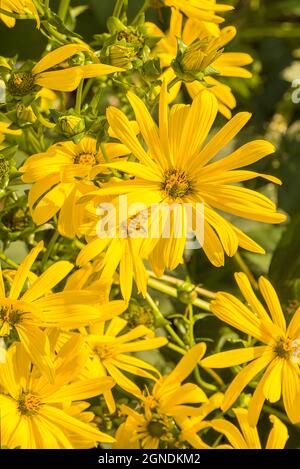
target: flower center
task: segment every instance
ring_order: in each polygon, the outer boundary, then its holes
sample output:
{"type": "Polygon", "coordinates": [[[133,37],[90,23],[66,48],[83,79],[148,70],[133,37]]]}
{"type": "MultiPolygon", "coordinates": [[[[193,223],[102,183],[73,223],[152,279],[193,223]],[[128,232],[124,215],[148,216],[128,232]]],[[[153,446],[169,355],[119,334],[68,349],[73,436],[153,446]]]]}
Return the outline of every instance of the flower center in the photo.
{"type": "Polygon", "coordinates": [[[28,94],[33,90],[34,86],[34,75],[29,71],[24,71],[20,72],[13,72],[11,75],[9,80],[7,84],[7,88],[10,94],[14,96],[24,96],[28,94]]]}
{"type": "Polygon", "coordinates": [[[300,339],[296,339],[292,340],[290,339],[280,338],[277,342],[276,346],[275,346],[274,350],[280,358],[284,358],[284,359],[293,361],[295,363],[299,363],[300,365],[300,339]]]}
{"type": "Polygon", "coordinates": [[[124,38],[126,42],[132,44],[136,44],[143,45],[144,43],[144,41],[143,36],[132,30],[124,31],[126,30],[122,30],[117,33],[117,40],[120,41],[124,38]]]}
{"type": "Polygon", "coordinates": [[[92,153],[81,153],[83,154],[79,154],[74,157],[74,164],[80,164],[88,166],[92,166],[96,164],[97,162],[96,155],[92,153]]]}
{"type": "Polygon", "coordinates": [[[107,344],[101,344],[103,345],[99,345],[95,346],[94,350],[97,355],[99,356],[100,360],[106,360],[114,357],[114,356],[116,352],[115,347],[107,344]]]}
{"type": "Polygon", "coordinates": [[[40,398],[32,394],[23,392],[20,397],[18,401],[18,409],[21,413],[22,414],[27,416],[31,416],[37,413],[41,404],[41,402],[40,398]]]}
{"type": "Polygon", "coordinates": [[[163,422],[162,422],[158,420],[151,420],[147,426],[147,430],[150,436],[158,438],[162,437],[167,431],[166,427],[163,422]]]}
{"type": "Polygon", "coordinates": [[[21,322],[24,312],[18,309],[14,309],[13,305],[8,305],[10,306],[0,306],[0,336],[6,336],[10,334],[11,329],[15,327],[15,325],[21,322]]]}
{"type": "Polygon", "coordinates": [[[173,199],[181,198],[191,193],[192,189],[192,185],[191,181],[187,177],[185,171],[180,170],[173,168],[166,171],[164,176],[164,180],[161,186],[162,190],[165,191],[168,196],[173,199]]]}

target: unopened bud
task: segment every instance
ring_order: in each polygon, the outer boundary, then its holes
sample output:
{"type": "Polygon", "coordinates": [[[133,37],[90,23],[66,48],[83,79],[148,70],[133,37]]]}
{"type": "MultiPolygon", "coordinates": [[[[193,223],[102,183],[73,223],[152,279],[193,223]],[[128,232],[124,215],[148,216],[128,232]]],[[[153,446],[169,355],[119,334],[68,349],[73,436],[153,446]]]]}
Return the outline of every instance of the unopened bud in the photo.
{"type": "Polygon", "coordinates": [[[125,68],[129,69],[132,68],[132,60],[134,60],[136,56],[134,49],[132,47],[128,47],[121,45],[117,44],[113,44],[109,49],[109,60],[110,64],[116,67],[125,68]]]}
{"type": "Polygon", "coordinates": [[[191,284],[188,282],[184,282],[182,285],[178,286],[177,291],[177,296],[179,300],[180,301],[185,304],[190,304],[194,302],[197,298],[197,293],[195,289],[195,286],[191,284]]]}
{"type": "Polygon", "coordinates": [[[16,112],[18,120],[23,123],[28,122],[32,123],[36,121],[36,117],[33,112],[31,107],[30,106],[26,106],[22,103],[21,102],[17,104],[16,108],[16,112]]]}
{"type": "Polygon", "coordinates": [[[201,81],[206,75],[216,75],[218,72],[210,66],[222,53],[222,51],[211,47],[209,38],[202,40],[197,40],[188,46],[187,46],[178,38],[178,48],[177,57],[172,62],[171,66],[179,79],[189,82],[197,80],[201,81]]]}
{"type": "Polygon", "coordinates": [[[58,122],[59,127],[62,133],[69,137],[71,137],[77,135],[85,130],[85,122],[83,118],[79,116],[73,115],[64,115],[66,116],[59,117],[58,122]]]}

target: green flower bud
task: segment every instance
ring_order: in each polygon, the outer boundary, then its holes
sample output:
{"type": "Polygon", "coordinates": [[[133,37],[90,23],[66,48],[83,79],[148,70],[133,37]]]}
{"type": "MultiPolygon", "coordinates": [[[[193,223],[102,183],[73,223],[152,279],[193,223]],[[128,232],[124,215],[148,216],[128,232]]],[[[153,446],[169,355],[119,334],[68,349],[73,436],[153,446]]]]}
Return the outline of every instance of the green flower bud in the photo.
{"type": "Polygon", "coordinates": [[[84,120],[81,116],[71,115],[72,114],[68,115],[62,116],[58,118],[58,124],[59,128],[63,134],[69,137],[71,137],[77,135],[85,130],[85,122],[84,120]]]}
{"type": "Polygon", "coordinates": [[[185,282],[177,288],[177,296],[179,300],[180,301],[185,304],[190,304],[194,302],[197,298],[197,293],[195,289],[195,286],[193,285],[188,282],[185,282]]]}
{"type": "Polygon", "coordinates": [[[143,69],[143,71],[145,78],[151,81],[154,81],[158,79],[161,75],[160,61],[158,57],[154,59],[149,60],[144,64],[143,69]]]}
{"type": "Polygon", "coordinates": [[[21,102],[17,104],[16,108],[16,112],[18,120],[23,123],[28,123],[28,122],[32,123],[36,121],[36,117],[33,112],[30,106],[26,106],[22,103],[21,102]]]}
{"type": "Polygon", "coordinates": [[[202,81],[205,76],[219,74],[211,65],[222,53],[222,50],[218,50],[209,47],[209,38],[202,40],[197,40],[188,46],[181,40],[177,38],[178,48],[176,58],[172,61],[171,66],[179,79],[187,82],[191,82],[197,80],[202,81]]]}
{"type": "Polygon", "coordinates": [[[131,69],[132,67],[132,61],[135,59],[136,55],[134,49],[135,48],[130,47],[122,46],[124,45],[114,44],[116,45],[112,45],[109,49],[109,63],[114,66],[124,68],[131,69]]]}

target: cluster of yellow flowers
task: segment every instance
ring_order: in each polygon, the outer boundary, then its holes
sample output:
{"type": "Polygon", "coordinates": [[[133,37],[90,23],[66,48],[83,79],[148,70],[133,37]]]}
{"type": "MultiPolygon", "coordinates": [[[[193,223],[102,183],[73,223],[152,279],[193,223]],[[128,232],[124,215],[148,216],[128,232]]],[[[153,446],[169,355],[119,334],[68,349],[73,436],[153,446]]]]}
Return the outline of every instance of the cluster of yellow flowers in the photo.
{"type": "MultiPolygon", "coordinates": [[[[224,13],[233,8],[212,0],[166,0],[146,2],[146,6],[166,9],[170,15],[169,29],[164,33],[153,23],[145,22],[143,11],[131,25],[126,21],[125,2],[117,1],[114,15],[108,23],[109,34],[99,39],[99,50],[93,49],[70,31],[70,36],[49,7],[49,2],[40,0],[1,0],[0,18],[10,29],[18,19],[33,18],[39,31],[49,37],[49,48],[36,64],[0,57],[0,72],[6,96],[6,115],[0,114],[0,177],[5,189],[9,187],[10,152],[22,149],[23,159],[17,170],[28,194],[28,205],[34,228],[30,235],[31,250],[19,266],[12,263],[0,272],[0,335],[6,350],[0,364],[0,443],[3,448],[91,448],[103,443],[122,448],[262,448],[257,426],[266,398],[272,404],[282,399],[287,421],[300,424],[300,306],[287,325],[276,291],[265,277],[259,278],[259,289],[255,293],[246,273],[236,273],[235,278],[245,302],[225,292],[208,295],[212,300],[209,304],[186,289],[187,321],[191,328],[187,341],[181,339],[148,293],[148,286],[157,286],[166,269],[173,270],[182,262],[190,230],[194,233],[209,261],[216,267],[224,266],[225,255],[233,257],[240,248],[263,255],[264,249],[232,222],[239,217],[265,223],[282,223],[286,218],[264,194],[242,186],[243,182],[260,177],[275,184],[282,184],[276,177],[249,170],[248,166],[273,153],[275,146],[264,140],[251,141],[232,151],[230,144],[252,116],[245,111],[231,116],[236,104],[232,89],[221,81],[223,77],[251,78],[251,73],[243,67],[253,62],[249,54],[223,51],[236,34],[234,26],[221,27],[224,13]],[[206,356],[206,345],[194,336],[193,306],[199,306],[247,336],[240,348],[206,356]],[[165,346],[182,356],[174,369],[162,371],[153,351],[165,346]],[[213,369],[234,367],[235,377],[227,386],[213,369]],[[192,103],[181,104],[178,98],[183,83],[192,103]],[[112,90],[106,111],[101,115],[99,108],[107,90],[112,90]],[[146,298],[149,308],[134,305],[133,295],[146,298]],[[220,436],[215,445],[204,441],[212,430],[220,436]],[[215,122],[220,113],[228,122],[216,132],[215,122]],[[44,231],[53,228],[54,235],[48,243],[41,241],[44,231]],[[241,392],[251,383],[253,395],[240,400],[241,392]],[[159,228],[156,236],[143,233],[146,226],[159,228]],[[217,386],[202,381],[202,372],[216,381],[217,386]],[[62,246],[53,257],[56,243],[62,246]],[[102,207],[111,207],[108,215],[102,207]]],[[[271,411],[271,427],[266,448],[283,448],[288,438],[287,426],[271,411]]],[[[63,21],[68,8],[61,8],[63,21]]]]}

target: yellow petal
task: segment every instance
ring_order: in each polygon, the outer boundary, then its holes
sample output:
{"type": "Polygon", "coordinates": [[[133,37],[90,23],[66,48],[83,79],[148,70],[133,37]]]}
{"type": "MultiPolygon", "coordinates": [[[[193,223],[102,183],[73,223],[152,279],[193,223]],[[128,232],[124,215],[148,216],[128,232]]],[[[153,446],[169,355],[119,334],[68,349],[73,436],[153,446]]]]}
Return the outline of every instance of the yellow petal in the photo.
{"type": "Polygon", "coordinates": [[[238,408],[233,409],[233,410],[237,418],[248,448],[251,449],[261,449],[261,445],[258,433],[256,427],[250,427],[248,419],[248,413],[246,409],[238,408]]]}
{"type": "Polygon", "coordinates": [[[274,288],[269,281],[265,278],[261,276],[259,279],[259,287],[262,294],[265,300],[271,314],[274,323],[278,325],[284,333],[286,330],[286,323],[280,303],[278,297],[274,288]]]}
{"type": "Polygon", "coordinates": [[[43,375],[45,375],[50,383],[54,383],[54,366],[50,357],[50,347],[49,343],[48,338],[45,333],[40,330],[39,328],[31,326],[26,327],[21,325],[17,325],[16,328],[21,342],[26,350],[32,361],[43,375]]]}
{"type": "Polygon", "coordinates": [[[46,72],[42,73],[35,78],[35,83],[42,87],[48,88],[52,90],[69,92],[73,91],[78,87],[82,77],[80,70],[76,67],[71,67],[62,70],[58,70],[46,72]]]}
{"type": "Polygon", "coordinates": [[[266,445],[266,449],[283,449],[289,437],[287,428],[276,416],[272,415],[269,416],[270,420],[273,425],[272,429],[269,435],[266,445]]]}
{"type": "Polygon", "coordinates": [[[198,165],[203,166],[216,155],[218,154],[220,150],[232,140],[246,124],[251,117],[251,113],[238,113],[213,137],[210,140],[204,148],[200,153],[197,158],[198,165]]]}
{"type": "Polygon", "coordinates": [[[86,65],[82,65],[78,67],[77,67],[82,75],[82,78],[91,78],[99,76],[107,75],[113,73],[124,71],[124,69],[105,64],[88,64],[86,65]]]}
{"type": "Polygon", "coordinates": [[[258,346],[256,347],[251,347],[243,348],[221,352],[205,358],[201,362],[201,366],[211,368],[224,368],[239,365],[260,357],[270,348],[266,346],[258,346]]]}
{"type": "Polygon", "coordinates": [[[88,51],[90,50],[88,46],[81,44],[69,44],[58,48],[50,52],[43,57],[35,66],[32,70],[35,75],[40,73],[59,64],[69,58],[73,55],[81,51],[88,51]]]}
{"type": "Polygon", "coordinates": [[[52,288],[58,284],[61,280],[67,276],[69,272],[73,269],[73,265],[69,262],[65,261],[59,261],[52,265],[45,271],[37,279],[30,287],[22,297],[22,301],[27,302],[32,302],[50,292],[52,288]]]}
{"type": "Polygon", "coordinates": [[[22,263],[19,267],[14,277],[9,296],[9,298],[16,299],[18,298],[21,292],[25,282],[29,274],[30,270],[38,255],[42,250],[44,245],[42,241],[37,244],[37,246],[31,250],[22,263]]]}
{"type": "Polygon", "coordinates": [[[163,396],[163,390],[177,383],[177,385],[186,379],[191,373],[200,361],[204,354],[207,346],[203,343],[199,343],[188,350],[180,361],[176,366],[172,372],[166,377],[161,388],[161,392],[163,396]]]}
{"type": "Polygon", "coordinates": [[[209,132],[215,120],[218,110],[217,102],[213,94],[204,89],[194,99],[191,106],[183,129],[182,130],[180,145],[175,160],[177,165],[182,165],[183,167],[185,160],[190,167],[194,168],[197,160],[197,165],[200,165],[202,161],[197,155],[209,132]]]}
{"type": "Polygon", "coordinates": [[[224,434],[232,446],[236,449],[247,449],[247,445],[242,435],[238,429],[230,422],[222,419],[213,419],[210,423],[213,429],[218,432],[224,434]]]}
{"type": "Polygon", "coordinates": [[[44,405],[40,413],[43,417],[56,425],[67,433],[78,434],[82,437],[94,441],[99,441],[105,443],[113,443],[115,439],[101,432],[96,428],[89,424],[80,421],[80,420],[70,416],[62,410],[48,405],[44,405]]]}
{"type": "Polygon", "coordinates": [[[223,411],[227,411],[232,405],[250,381],[262,370],[270,363],[275,356],[274,352],[267,352],[257,359],[253,361],[244,368],[238,374],[231,383],[227,389],[225,394],[224,399],[222,406],[223,411]]]}
{"type": "Polygon", "coordinates": [[[298,366],[288,361],[285,361],[283,366],[282,377],[282,389],[284,406],[287,414],[292,423],[296,424],[300,422],[300,408],[299,404],[300,394],[300,385],[299,370],[298,366]]]}
{"type": "Polygon", "coordinates": [[[261,303],[257,298],[253,290],[249,280],[247,276],[244,273],[240,272],[234,274],[235,279],[245,299],[252,309],[257,315],[257,316],[266,321],[270,321],[270,318],[265,309],[261,303]]]}
{"type": "Polygon", "coordinates": [[[100,377],[102,378],[86,379],[80,380],[69,384],[52,393],[47,396],[43,396],[43,402],[50,404],[62,403],[68,401],[72,401],[83,400],[91,398],[99,395],[113,387],[114,381],[109,377],[100,377]]]}

